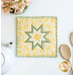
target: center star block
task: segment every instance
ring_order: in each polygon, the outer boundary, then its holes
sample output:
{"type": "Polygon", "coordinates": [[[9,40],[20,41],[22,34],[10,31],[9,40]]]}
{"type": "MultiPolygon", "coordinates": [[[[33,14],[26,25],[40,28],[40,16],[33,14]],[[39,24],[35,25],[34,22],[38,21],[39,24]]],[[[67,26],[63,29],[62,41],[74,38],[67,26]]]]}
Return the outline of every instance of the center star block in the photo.
{"type": "Polygon", "coordinates": [[[28,39],[24,42],[27,43],[32,43],[32,50],[37,46],[39,46],[43,51],[43,43],[50,43],[50,41],[45,37],[48,35],[49,31],[43,31],[43,25],[41,25],[38,29],[36,28],[32,25],[31,26],[31,31],[27,32],[24,32],[28,35],[28,39]]]}
{"type": "Polygon", "coordinates": [[[37,41],[38,39],[38,42],[41,38],[41,36],[38,32],[38,35],[36,32],[34,36],[33,34],[34,38],[32,39],[35,39],[37,41]]]}

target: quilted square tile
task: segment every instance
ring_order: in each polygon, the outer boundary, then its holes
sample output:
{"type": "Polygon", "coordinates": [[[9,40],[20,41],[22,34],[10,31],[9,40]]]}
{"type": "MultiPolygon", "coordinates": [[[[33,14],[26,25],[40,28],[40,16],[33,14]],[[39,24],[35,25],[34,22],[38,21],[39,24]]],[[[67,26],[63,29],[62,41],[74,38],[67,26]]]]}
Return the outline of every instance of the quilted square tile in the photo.
{"type": "Polygon", "coordinates": [[[20,57],[57,57],[57,18],[55,17],[17,17],[17,56],[20,57]]]}

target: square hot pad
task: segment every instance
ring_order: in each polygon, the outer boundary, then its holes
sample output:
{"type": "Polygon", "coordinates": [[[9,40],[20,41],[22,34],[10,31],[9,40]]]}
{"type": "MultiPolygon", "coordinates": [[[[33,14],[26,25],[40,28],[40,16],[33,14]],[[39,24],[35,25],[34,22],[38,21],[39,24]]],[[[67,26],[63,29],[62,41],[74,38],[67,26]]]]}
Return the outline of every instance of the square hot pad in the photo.
{"type": "Polygon", "coordinates": [[[20,57],[57,57],[57,18],[55,17],[17,17],[17,56],[20,57]]]}

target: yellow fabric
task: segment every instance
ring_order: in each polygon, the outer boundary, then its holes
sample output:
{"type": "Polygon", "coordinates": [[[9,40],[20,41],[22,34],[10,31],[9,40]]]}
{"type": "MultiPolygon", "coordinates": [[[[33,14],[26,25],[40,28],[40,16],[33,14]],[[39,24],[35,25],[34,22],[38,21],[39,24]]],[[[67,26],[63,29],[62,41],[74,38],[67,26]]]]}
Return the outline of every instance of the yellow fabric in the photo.
{"type": "MultiPolygon", "coordinates": [[[[18,17],[17,20],[17,56],[24,57],[44,57],[42,56],[47,57],[56,57],[57,55],[57,18],[55,17],[18,17]],[[31,25],[33,25],[37,30],[42,24],[43,26],[43,31],[49,31],[48,35],[45,37],[51,42],[49,43],[43,43],[43,49],[42,49],[37,45],[32,51],[32,43],[28,43],[24,42],[30,37],[24,32],[31,31],[31,25]]],[[[36,33],[33,37],[35,37],[32,39],[35,39],[36,42],[38,39],[38,42],[41,38],[41,35],[38,33],[36,33]]]]}

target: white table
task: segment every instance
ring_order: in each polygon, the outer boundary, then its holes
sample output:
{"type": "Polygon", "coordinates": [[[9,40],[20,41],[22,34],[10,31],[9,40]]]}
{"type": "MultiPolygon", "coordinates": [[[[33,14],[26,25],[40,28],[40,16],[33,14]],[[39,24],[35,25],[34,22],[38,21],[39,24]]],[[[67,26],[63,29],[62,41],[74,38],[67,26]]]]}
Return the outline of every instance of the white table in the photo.
{"type": "MultiPolygon", "coordinates": [[[[71,50],[72,53],[72,47],[69,40],[70,33],[73,31],[72,26],[73,28],[73,24],[72,20],[73,22],[72,9],[73,11],[72,6],[72,2],[73,4],[72,0],[34,0],[32,4],[29,8],[24,14],[20,15],[16,15],[8,14],[10,15],[5,14],[2,10],[1,16],[2,14],[2,18],[1,22],[2,22],[1,26],[2,30],[1,31],[2,35],[1,33],[2,37],[1,35],[2,40],[1,38],[2,43],[4,43],[4,44],[9,42],[12,41],[14,42],[13,47],[12,49],[15,56],[16,61],[14,62],[17,63],[15,67],[9,72],[6,74],[4,75],[71,75],[71,71],[70,71],[66,73],[60,71],[59,68],[59,63],[63,61],[64,60],[66,60],[62,58],[59,52],[59,47],[61,44],[65,44],[69,45],[69,46],[71,50]],[[22,58],[16,57],[16,17],[19,16],[57,16],[58,18],[58,58],[22,58]]],[[[72,61],[72,56],[71,58],[71,63],[72,61]]]]}

